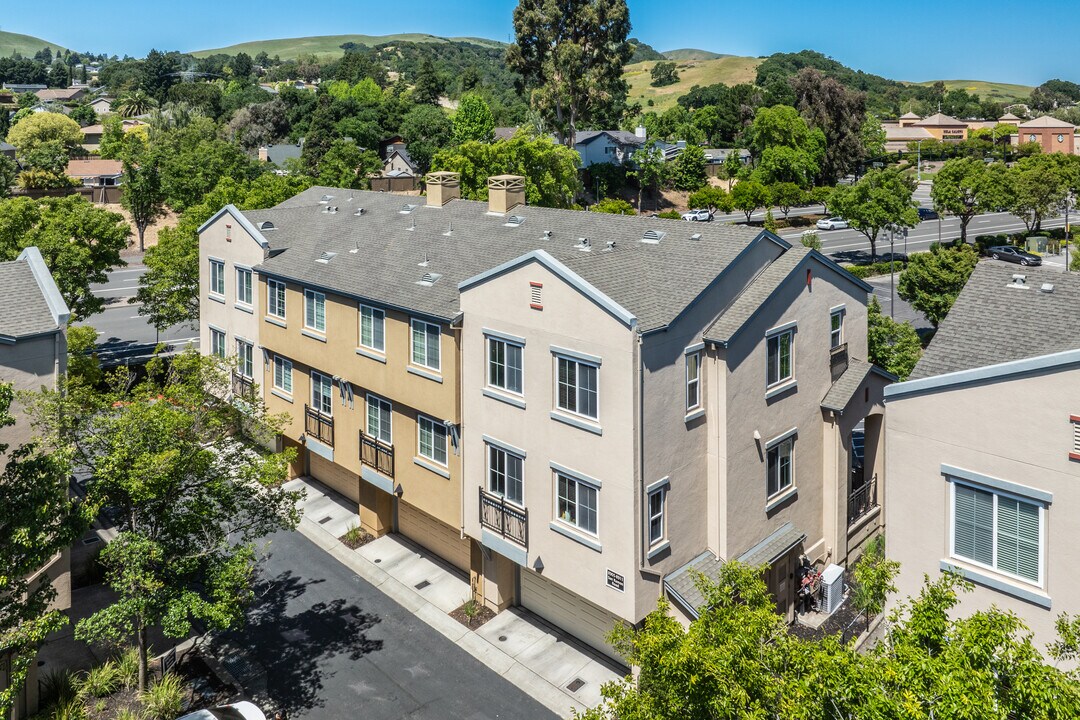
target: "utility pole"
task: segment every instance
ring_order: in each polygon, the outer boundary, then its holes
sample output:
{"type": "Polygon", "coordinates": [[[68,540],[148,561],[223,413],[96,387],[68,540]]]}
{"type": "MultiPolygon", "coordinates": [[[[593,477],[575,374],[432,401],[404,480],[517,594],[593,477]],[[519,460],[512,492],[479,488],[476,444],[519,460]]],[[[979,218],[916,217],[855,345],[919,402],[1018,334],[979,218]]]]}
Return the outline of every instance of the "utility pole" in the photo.
{"type": "Polygon", "coordinates": [[[890,317],[895,320],[895,279],[894,266],[895,262],[894,243],[894,226],[890,225],[889,229],[890,237],[890,317]]]}

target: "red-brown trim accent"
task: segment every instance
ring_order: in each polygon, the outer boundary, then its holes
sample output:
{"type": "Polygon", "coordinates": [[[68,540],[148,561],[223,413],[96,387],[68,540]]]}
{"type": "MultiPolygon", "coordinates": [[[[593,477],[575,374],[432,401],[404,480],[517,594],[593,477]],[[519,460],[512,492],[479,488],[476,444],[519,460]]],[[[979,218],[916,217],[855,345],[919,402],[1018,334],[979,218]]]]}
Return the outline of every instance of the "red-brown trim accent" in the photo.
{"type": "MultiPolygon", "coordinates": [[[[543,289],[543,284],[539,282],[530,281],[530,288],[543,289]]],[[[543,306],[542,303],[534,303],[530,302],[530,308],[537,310],[543,310],[543,306]]]]}
{"type": "Polygon", "coordinates": [[[1080,461],[1080,453],[1069,452],[1069,459],[1075,461],[1080,461]]]}
{"type": "Polygon", "coordinates": [[[1076,415],[1070,415],[1070,422],[1075,423],[1080,423],[1080,416],[1076,415]]]}

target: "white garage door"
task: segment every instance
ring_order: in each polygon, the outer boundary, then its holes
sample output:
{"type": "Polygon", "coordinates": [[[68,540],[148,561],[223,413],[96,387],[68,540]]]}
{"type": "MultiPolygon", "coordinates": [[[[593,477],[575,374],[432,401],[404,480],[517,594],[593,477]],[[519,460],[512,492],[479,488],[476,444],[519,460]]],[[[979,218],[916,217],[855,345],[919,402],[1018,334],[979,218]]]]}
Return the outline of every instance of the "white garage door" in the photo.
{"type": "Polygon", "coordinates": [[[309,452],[310,463],[309,468],[312,477],[353,502],[359,504],[359,477],[345,468],[330,461],[314,453],[309,452]]]}
{"type": "Polygon", "coordinates": [[[452,565],[466,572],[470,569],[471,560],[470,541],[466,539],[461,539],[459,530],[451,527],[404,501],[398,501],[398,528],[399,532],[437,555],[452,565]]]}
{"type": "Polygon", "coordinates": [[[590,646],[619,661],[625,663],[606,640],[606,636],[620,619],[602,608],[578,596],[532,570],[522,567],[520,576],[521,605],[590,646]]]}

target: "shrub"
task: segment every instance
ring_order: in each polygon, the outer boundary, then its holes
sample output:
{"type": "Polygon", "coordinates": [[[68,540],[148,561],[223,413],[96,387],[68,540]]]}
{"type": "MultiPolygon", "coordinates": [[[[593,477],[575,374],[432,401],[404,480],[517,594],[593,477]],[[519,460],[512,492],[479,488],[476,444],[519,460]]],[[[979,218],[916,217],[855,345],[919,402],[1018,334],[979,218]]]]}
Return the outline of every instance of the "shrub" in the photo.
{"type": "Polygon", "coordinates": [[[803,246],[814,250],[821,251],[822,245],[821,241],[818,235],[815,231],[807,231],[801,235],[801,242],[803,246]]]}
{"type": "MultiPolygon", "coordinates": [[[[890,261],[882,261],[876,263],[854,266],[844,266],[847,271],[859,279],[889,274],[890,270],[890,261]]],[[[897,260],[892,266],[895,271],[899,274],[906,267],[906,263],[897,260]]]]}
{"type": "Polygon", "coordinates": [[[671,210],[662,212],[656,214],[656,217],[665,219],[680,220],[681,216],[679,212],[674,210],[671,210]]]}
{"type": "Polygon", "coordinates": [[[590,210],[594,212],[611,214],[630,215],[636,214],[636,212],[631,204],[627,200],[612,198],[605,198],[591,206],[590,210]]]}
{"type": "Polygon", "coordinates": [[[60,670],[47,673],[40,679],[40,701],[43,706],[51,706],[64,704],[75,698],[77,694],[75,678],[70,672],[60,670]]]}
{"type": "Polygon", "coordinates": [[[140,712],[131,708],[123,708],[118,711],[114,717],[114,720],[144,720],[144,715],[140,712]]]}
{"type": "Polygon", "coordinates": [[[80,695],[98,698],[106,697],[116,692],[120,685],[120,680],[117,666],[111,661],[107,661],[101,665],[88,670],[78,682],[78,690],[80,695]]]}
{"type": "Polygon", "coordinates": [[[138,648],[133,646],[125,649],[116,659],[117,679],[121,686],[127,689],[134,687],[138,681],[139,661],[138,648]]]}
{"type": "Polygon", "coordinates": [[[146,715],[151,720],[174,720],[180,713],[183,707],[186,689],[181,679],[175,673],[167,673],[164,677],[152,685],[149,690],[143,693],[141,698],[146,715]]]}

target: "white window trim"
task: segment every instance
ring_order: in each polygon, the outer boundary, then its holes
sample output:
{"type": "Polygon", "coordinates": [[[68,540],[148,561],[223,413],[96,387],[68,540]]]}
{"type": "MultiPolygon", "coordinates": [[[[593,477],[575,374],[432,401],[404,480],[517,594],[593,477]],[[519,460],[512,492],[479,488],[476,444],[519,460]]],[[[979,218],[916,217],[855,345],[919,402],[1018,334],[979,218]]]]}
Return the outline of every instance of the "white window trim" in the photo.
{"type": "Polygon", "coordinates": [[[415,318],[410,318],[409,347],[409,363],[415,366],[424,368],[437,373],[441,372],[442,350],[441,345],[442,327],[438,324],[415,318]],[[428,360],[427,327],[433,327],[438,330],[439,356],[439,363],[435,366],[427,364],[428,360]],[[417,325],[423,325],[425,342],[424,349],[424,362],[415,362],[415,340],[414,329],[417,325]]]}
{"type": "MultiPolygon", "coordinates": [[[[600,362],[594,362],[592,358],[587,359],[579,354],[571,354],[560,349],[559,351],[553,351],[552,375],[553,383],[553,403],[555,412],[574,417],[581,418],[589,423],[599,425],[601,420],[600,415],[601,383],[600,362]],[[596,371],[596,416],[591,416],[575,410],[570,410],[559,406],[559,384],[558,363],[560,359],[586,366],[593,367],[596,371]]],[[[580,388],[580,384],[575,382],[575,393],[580,388]]]]}
{"type": "Polygon", "coordinates": [[[846,341],[846,307],[841,305],[830,309],[830,350],[835,349],[843,345],[846,341]],[[833,331],[832,326],[833,318],[837,317],[838,315],[840,319],[840,325],[838,331],[833,331]],[[832,336],[834,332],[839,332],[839,340],[835,343],[832,342],[832,336]]]}
{"type": "Polygon", "coordinates": [[[766,500],[771,502],[791,494],[797,490],[796,473],[796,463],[795,442],[798,432],[797,427],[773,438],[766,443],[765,448],[766,488],[767,493],[766,500]],[[787,486],[780,488],[774,493],[768,494],[769,475],[768,454],[775,448],[789,440],[791,441],[790,468],[790,482],[787,486]]]}
{"type": "MultiPolygon", "coordinates": [[[[326,294],[321,292],[307,288],[304,289],[304,310],[303,327],[316,333],[325,334],[327,322],[326,311],[326,294]],[[322,297],[323,309],[323,328],[307,324],[307,312],[309,300],[314,301],[314,299],[322,297]]],[[[317,320],[318,315],[317,310],[312,316],[317,320]]]]}
{"type": "Polygon", "coordinates": [[[703,407],[702,388],[702,365],[703,351],[700,349],[693,349],[687,348],[684,354],[684,396],[685,412],[688,416],[703,407]],[[691,381],[689,376],[690,358],[696,358],[697,370],[697,376],[693,381],[696,385],[696,404],[690,405],[688,401],[689,390],[691,381]]]}
{"type": "Polygon", "coordinates": [[[449,431],[445,423],[430,416],[422,414],[418,414],[417,419],[417,456],[422,459],[429,461],[443,468],[447,468],[451,450],[449,436],[449,431]],[[442,462],[433,457],[423,454],[421,447],[422,420],[426,420],[433,424],[433,446],[434,444],[434,426],[442,426],[447,460],[442,462]]]}
{"type": "MultiPolygon", "coordinates": [[[[358,347],[380,354],[385,355],[386,335],[386,315],[385,310],[365,303],[360,303],[358,310],[358,347]],[[369,345],[364,343],[363,338],[363,327],[364,319],[363,314],[365,309],[372,312],[372,318],[374,323],[374,313],[381,313],[382,337],[383,340],[382,347],[378,347],[373,344],[369,345]]],[[[372,337],[373,343],[375,338],[375,330],[373,324],[372,331],[372,337]]]]}
{"type": "Polygon", "coordinates": [[[245,378],[253,380],[255,368],[254,343],[242,338],[236,337],[235,342],[237,353],[237,367],[240,375],[245,378]],[[247,346],[250,350],[251,354],[251,374],[245,374],[242,367],[243,361],[240,351],[241,345],[247,346]]]}
{"type": "Polygon", "coordinates": [[[272,381],[272,387],[291,396],[293,391],[293,366],[291,360],[275,355],[273,363],[272,372],[273,376],[272,381]],[[284,380],[286,369],[289,380],[289,388],[287,389],[282,385],[277,385],[277,366],[280,361],[283,370],[282,375],[284,380]]]}
{"type": "Polygon", "coordinates": [[[645,528],[650,550],[651,549],[668,541],[668,524],[666,516],[666,496],[670,486],[666,483],[658,484],[647,491],[645,507],[646,509],[645,528]],[[655,539],[651,538],[652,520],[658,516],[661,524],[661,532],[659,537],[655,539]],[[660,511],[658,515],[653,515],[651,511],[651,498],[655,495],[660,495],[660,511]]]}
{"type": "Polygon", "coordinates": [[[971,566],[1011,581],[1045,590],[1046,580],[1045,576],[1046,546],[1046,503],[1041,500],[973,482],[969,482],[953,477],[949,477],[949,520],[947,528],[949,535],[949,558],[962,564],[971,566]],[[996,563],[998,552],[997,528],[998,524],[998,508],[997,497],[1001,496],[1036,506],[1039,510],[1039,545],[1038,582],[1010,573],[997,567],[993,564],[989,565],[970,558],[957,555],[955,549],[955,514],[956,510],[955,491],[957,486],[963,486],[991,494],[994,498],[993,510],[992,545],[993,562],[996,563]]]}
{"type": "Polygon", "coordinates": [[[224,359],[227,357],[228,335],[225,330],[214,326],[208,326],[210,331],[210,355],[219,359],[224,359]],[[221,347],[222,351],[220,355],[215,352],[215,345],[214,340],[215,336],[220,336],[222,340],[221,347]]]}
{"type": "Polygon", "coordinates": [[[572,471],[553,462],[550,464],[553,475],[552,492],[552,515],[554,519],[554,524],[587,538],[599,539],[601,526],[601,511],[600,504],[601,482],[572,471]],[[559,516],[558,509],[559,496],[558,491],[558,479],[560,475],[579,484],[585,484],[596,491],[596,528],[595,533],[563,519],[559,516]]]}
{"type": "Polygon", "coordinates": [[[247,307],[252,307],[254,302],[255,288],[253,269],[247,266],[234,265],[235,288],[236,302],[241,305],[247,307]],[[240,291],[241,287],[240,278],[241,273],[247,273],[250,298],[249,300],[244,300],[240,298],[240,291]]]}
{"type": "Polygon", "coordinates": [[[787,325],[771,330],[766,335],[766,391],[781,388],[796,382],[795,371],[795,356],[794,341],[796,330],[795,323],[788,323],[787,325]],[[770,361],[768,347],[770,341],[776,337],[778,345],[778,364],[779,362],[779,350],[780,338],[784,335],[789,335],[789,364],[790,374],[785,377],[780,377],[780,367],[777,368],[777,380],[770,383],[768,379],[770,370],[769,365],[770,361]]]}
{"type": "Polygon", "coordinates": [[[309,401],[312,407],[320,414],[326,417],[333,417],[333,404],[334,389],[336,384],[332,376],[312,369],[309,374],[309,401]],[[330,400],[328,404],[330,410],[323,411],[321,401],[319,406],[315,408],[315,397],[314,392],[316,385],[315,380],[316,376],[329,381],[330,392],[329,396],[330,400]]]}
{"type": "Polygon", "coordinates": [[[271,278],[267,278],[267,316],[283,320],[286,318],[287,295],[287,286],[284,282],[271,278]],[[282,288],[280,314],[276,314],[272,311],[270,299],[276,287],[282,288]]]}
{"type": "Polygon", "coordinates": [[[524,397],[525,382],[524,373],[525,344],[524,340],[512,339],[508,336],[485,331],[485,387],[500,393],[504,393],[519,398],[524,397]],[[515,346],[521,351],[521,367],[518,369],[521,377],[521,391],[516,391],[506,387],[491,384],[491,367],[490,350],[492,342],[501,343],[505,346],[515,346]]]}
{"type": "Polygon", "coordinates": [[[225,266],[226,264],[224,260],[213,257],[208,258],[210,268],[209,275],[209,294],[214,297],[223,299],[226,293],[225,266]],[[212,268],[216,265],[220,268],[220,275],[222,288],[220,292],[214,288],[214,273],[212,268]]]}
{"type": "Polygon", "coordinates": [[[484,490],[493,495],[497,495],[507,502],[516,507],[525,509],[525,465],[526,453],[518,449],[489,437],[485,435],[483,439],[485,444],[485,466],[486,472],[484,490]],[[515,500],[505,493],[499,493],[491,489],[491,450],[495,450],[509,456],[516,457],[521,463],[522,475],[520,479],[522,490],[521,501],[515,500]]]}
{"type": "MultiPolygon", "coordinates": [[[[393,402],[372,393],[368,393],[366,398],[365,409],[365,419],[364,426],[366,435],[375,439],[382,444],[393,447],[393,402]],[[389,407],[390,422],[389,433],[389,441],[383,439],[377,435],[373,434],[369,424],[370,412],[369,408],[372,403],[379,404],[381,409],[381,403],[386,403],[389,407]]],[[[380,419],[380,435],[382,429],[380,419]]]]}

